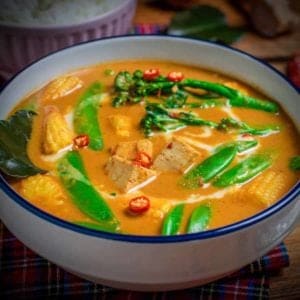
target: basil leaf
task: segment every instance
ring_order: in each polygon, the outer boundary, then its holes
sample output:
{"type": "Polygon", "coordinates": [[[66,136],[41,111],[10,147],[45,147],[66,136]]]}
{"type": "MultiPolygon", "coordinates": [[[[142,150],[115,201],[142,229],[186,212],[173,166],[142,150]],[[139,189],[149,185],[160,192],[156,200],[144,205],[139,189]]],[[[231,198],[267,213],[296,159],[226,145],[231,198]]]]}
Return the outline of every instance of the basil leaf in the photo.
{"type": "Polygon", "coordinates": [[[244,29],[239,27],[229,27],[226,25],[222,26],[221,26],[209,29],[206,30],[189,36],[190,37],[197,39],[203,39],[221,43],[226,44],[231,44],[236,41],[243,35],[244,31],[244,29]]]}
{"type": "Polygon", "coordinates": [[[214,7],[206,5],[199,5],[186,10],[176,13],[172,19],[166,34],[181,36],[185,36],[213,41],[221,42],[226,44],[230,44],[240,38],[244,31],[242,28],[228,26],[226,22],[226,18],[224,14],[218,9],[214,7]]]}
{"type": "Polygon", "coordinates": [[[30,160],[27,154],[27,144],[30,138],[32,130],[32,124],[33,118],[36,114],[34,111],[20,110],[6,120],[0,120],[0,170],[9,176],[22,178],[44,172],[45,171],[35,166],[30,160]]]}

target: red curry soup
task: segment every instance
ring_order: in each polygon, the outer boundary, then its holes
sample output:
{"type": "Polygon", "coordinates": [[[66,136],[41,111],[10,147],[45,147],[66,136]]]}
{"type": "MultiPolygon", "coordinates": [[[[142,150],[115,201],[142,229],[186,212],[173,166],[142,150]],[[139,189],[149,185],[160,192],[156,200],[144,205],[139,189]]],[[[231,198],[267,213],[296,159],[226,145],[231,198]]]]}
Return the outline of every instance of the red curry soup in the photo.
{"type": "Polygon", "coordinates": [[[292,122],[279,105],[248,85],[224,75],[209,71],[168,61],[133,60],[110,62],[81,69],[56,78],[21,101],[6,120],[1,121],[1,171],[7,175],[13,188],[33,205],[64,220],[92,229],[138,235],[172,235],[198,232],[223,226],[248,218],[273,204],[285,194],[299,179],[300,155],[299,134],[292,122]]]}

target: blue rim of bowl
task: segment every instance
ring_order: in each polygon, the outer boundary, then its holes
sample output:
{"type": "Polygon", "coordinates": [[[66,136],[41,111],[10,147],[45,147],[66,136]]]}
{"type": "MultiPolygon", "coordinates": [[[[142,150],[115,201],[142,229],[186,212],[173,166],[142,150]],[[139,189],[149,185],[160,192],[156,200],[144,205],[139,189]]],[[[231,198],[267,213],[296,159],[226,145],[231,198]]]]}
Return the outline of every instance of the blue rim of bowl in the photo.
{"type": "MultiPolygon", "coordinates": [[[[273,205],[257,214],[238,222],[225,226],[197,233],[189,234],[184,234],[173,236],[152,236],[136,235],[113,233],[95,230],[83,227],[60,219],[38,208],[27,201],[11,188],[4,178],[0,173],[0,187],[11,199],[24,208],[38,217],[53,224],[78,233],[95,237],[125,242],[142,243],[174,243],[201,240],[218,237],[238,231],[260,222],[272,215],[276,213],[296,199],[300,194],[300,182],[298,181],[289,191],[289,192],[273,205]]],[[[159,35],[155,34],[143,35],[131,35],[125,35],[113,37],[108,37],[79,43],[53,52],[42,57],[28,65],[18,72],[3,85],[0,89],[0,94],[11,81],[21,73],[25,71],[32,65],[47,57],[70,48],[76,47],[83,44],[98,42],[102,40],[129,38],[134,38],[145,39],[155,37],[170,39],[189,40],[196,43],[206,44],[230,50],[239,54],[241,54],[270,69],[285,81],[285,82],[299,93],[300,90],[281,73],[273,67],[267,63],[250,54],[230,46],[204,40],[198,40],[191,38],[184,37],[159,35]]]]}

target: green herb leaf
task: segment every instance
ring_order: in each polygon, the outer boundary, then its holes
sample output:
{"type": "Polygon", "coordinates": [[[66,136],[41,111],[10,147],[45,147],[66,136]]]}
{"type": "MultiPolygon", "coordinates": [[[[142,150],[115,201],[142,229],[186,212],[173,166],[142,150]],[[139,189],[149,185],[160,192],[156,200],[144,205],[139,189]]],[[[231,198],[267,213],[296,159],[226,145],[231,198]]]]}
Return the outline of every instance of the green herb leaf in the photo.
{"type": "Polygon", "coordinates": [[[291,158],[289,164],[289,168],[294,171],[299,171],[300,169],[300,156],[295,156],[291,158]]]}
{"type": "Polygon", "coordinates": [[[202,39],[211,41],[218,42],[225,44],[231,44],[238,40],[243,34],[244,33],[244,29],[240,27],[230,27],[226,25],[222,26],[221,26],[209,29],[206,30],[195,34],[190,35],[188,36],[197,39],[202,39]]]}
{"type": "Polygon", "coordinates": [[[33,118],[36,114],[34,111],[20,110],[6,120],[0,120],[0,167],[1,171],[10,176],[15,177],[21,178],[31,176],[36,174],[45,172],[45,171],[35,166],[30,160],[27,154],[27,144],[30,138],[32,130],[32,124],[33,118]]]}
{"type": "Polygon", "coordinates": [[[243,29],[235,27],[231,27],[227,25],[225,15],[221,11],[214,7],[206,5],[198,5],[188,10],[182,11],[177,13],[172,19],[169,27],[167,33],[171,35],[183,36],[187,36],[195,38],[205,39],[230,44],[240,38],[244,31],[243,29]]]}

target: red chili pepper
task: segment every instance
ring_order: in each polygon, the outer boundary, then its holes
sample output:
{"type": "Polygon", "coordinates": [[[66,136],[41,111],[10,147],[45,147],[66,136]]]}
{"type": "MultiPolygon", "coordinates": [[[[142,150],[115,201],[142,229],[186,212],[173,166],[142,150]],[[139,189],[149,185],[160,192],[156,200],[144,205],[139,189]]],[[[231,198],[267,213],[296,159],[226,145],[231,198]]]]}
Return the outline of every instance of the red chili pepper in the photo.
{"type": "Polygon", "coordinates": [[[129,205],[129,211],[136,214],[140,214],[146,212],[150,207],[150,200],[145,196],[139,196],[130,200],[129,205]]]}
{"type": "Polygon", "coordinates": [[[180,113],[178,112],[170,112],[169,115],[171,118],[179,118],[180,117],[180,113]]]}
{"type": "Polygon", "coordinates": [[[173,147],[173,143],[172,142],[167,145],[167,149],[172,149],[173,147]]]}
{"type": "Polygon", "coordinates": [[[287,68],[287,74],[290,80],[299,88],[300,88],[300,54],[296,54],[288,63],[287,68]]]}
{"type": "Polygon", "coordinates": [[[143,79],[150,81],[151,81],[158,77],[160,74],[159,70],[154,68],[152,70],[152,68],[150,69],[146,69],[148,70],[144,71],[143,75],[143,79]]]}
{"type": "Polygon", "coordinates": [[[177,71],[173,71],[171,72],[167,75],[167,79],[170,81],[174,82],[178,82],[182,80],[183,80],[184,76],[182,72],[177,71]]]}
{"type": "Polygon", "coordinates": [[[138,152],[137,152],[136,156],[133,162],[134,164],[142,167],[149,168],[152,164],[152,159],[146,152],[140,151],[138,152]]]}
{"type": "Polygon", "coordinates": [[[242,134],[242,137],[245,138],[252,138],[253,136],[253,135],[249,133],[246,133],[242,134]]]}
{"type": "Polygon", "coordinates": [[[89,145],[89,136],[85,134],[81,135],[76,136],[73,140],[73,143],[75,148],[81,148],[85,147],[89,145]]]}

